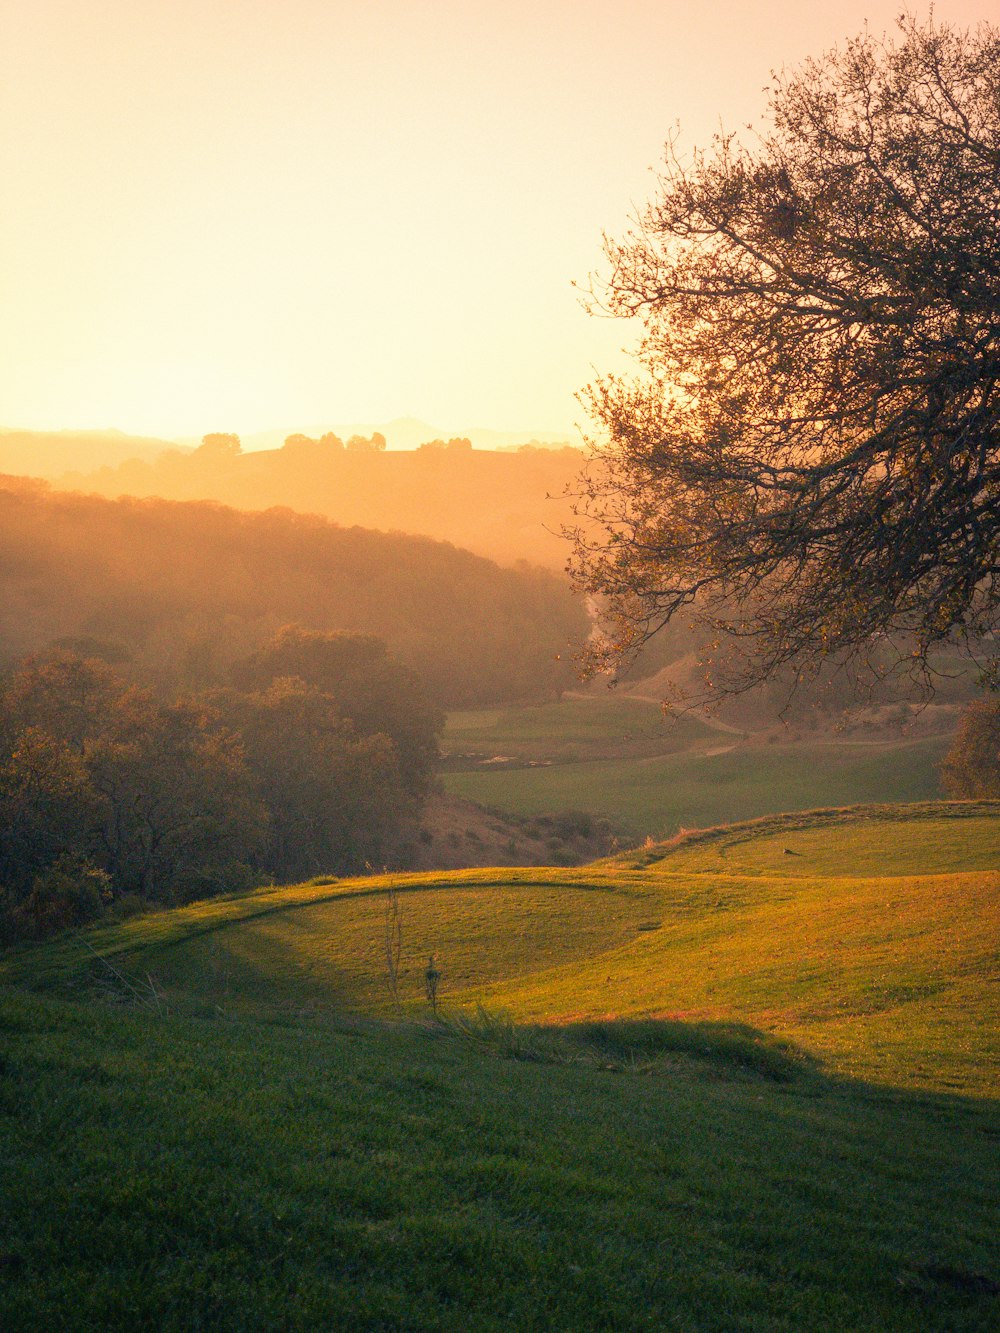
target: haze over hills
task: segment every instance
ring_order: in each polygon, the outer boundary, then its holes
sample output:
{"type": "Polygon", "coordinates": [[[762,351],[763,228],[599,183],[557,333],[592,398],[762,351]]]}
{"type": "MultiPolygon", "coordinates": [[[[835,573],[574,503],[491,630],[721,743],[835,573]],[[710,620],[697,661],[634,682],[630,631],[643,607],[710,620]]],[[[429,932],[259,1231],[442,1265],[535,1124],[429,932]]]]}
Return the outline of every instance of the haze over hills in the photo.
{"type": "Polygon", "coordinates": [[[570,549],[560,530],[572,520],[572,508],[564,493],[583,467],[583,451],[570,448],[528,448],[513,452],[471,448],[467,438],[411,450],[386,451],[362,438],[359,448],[343,447],[342,437],[293,435],[277,449],[242,451],[235,437],[218,437],[218,446],[205,446],[188,453],[166,452],[154,460],[134,459],[116,465],[62,474],[57,483],[61,489],[96,493],[112,499],[125,495],[183,500],[214,500],[244,510],[265,510],[276,506],[321,515],[341,525],[407,532],[446,541],[507,565],[526,561],[562,571],[570,549]]]}
{"type": "Polygon", "coordinates": [[[503,432],[482,428],[451,435],[415,418],[400,418],[384,424],[359,423],[298,431],[263,431],[247,437],[205,436],[240,441],[235,450],[205,451],[201,440],[181,441],[128,435],[118,431],[0,431],[0,475],[42,478],[65,490],[105,495],[213,500],[256,511],[279,506],[322,515],[340,524],[414,533],[453,543],[508,565],[523,560],[562,570],[569,550],[559,531],[573,516],[563,494],[582,468],[583,451],[546,432],[503,432]],[[339,447],[353,438],[362,442],[361,449],[339,447]]]}
{"type": "Polygon", "coordinates": [[[0,665],[60,639],[93,636],[120,644],[140,678],[203,687],[225,682],[230,667],[289,622],[317,631],[343,630],[377,635],[420,676],[435,698],[447,706],[477,706],[509,699],[543,697],[574,682],[571,654],[587,632],[585,609],[558,578],[542,570],[505,569],[465,551],[421,537],[338,527],[321,518],[273,508],[269,513],[241,513],[213,504],[180,504],[156,498],[112,502],[99,497],[53,492],[42,482],[0,480],[0,665]]]}
{"type": "Polygon", "coordinates": [[[69,472],[86,472],[104,467],[115,467],[128,460],[152,461],[167,450],[176,450],[185,448],[170,440],[153,437],[130,435],[115,429],[99,430],[64,430],[48,432],[26,430],[0,429],[0,473],[40,477],[47,480],[55,480],[69,472]]]}
{"type": "MultiPolygon", "coordinates": [[[[104,429],[64,429],[48,431],[0,427],[0,471],[16,475],[32,475],[53,479],[67,472],[83,472],[137,458],[150,460],[167,450],[189,451],[201,445],[202,436],[172,438],[137,435],[112,427],[104,429]]],[[[319,437],[331,431],[345,440],[354,435],[369,437],[376,433],[384,436],[388,450],[411,450],[436,439],[467,438],[477,450],[514,449],[530,443],[542,447],[579,446],[579,431],[568,429],[558,433],[539,430],[508,431],[479,427],[446,430],[414,417],[400,417],[387,422],[326,423],[256,431],[240,437],[244,451],[279,449],[289,435],[299,433],[319,437]]]]}

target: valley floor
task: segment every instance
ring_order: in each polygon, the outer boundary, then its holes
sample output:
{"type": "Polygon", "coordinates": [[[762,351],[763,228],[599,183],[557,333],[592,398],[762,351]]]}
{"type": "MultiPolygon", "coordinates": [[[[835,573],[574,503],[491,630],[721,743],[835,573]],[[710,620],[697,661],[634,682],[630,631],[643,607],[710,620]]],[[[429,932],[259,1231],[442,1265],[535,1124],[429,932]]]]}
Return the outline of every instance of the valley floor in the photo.
{"type": "Polygon", "coordinates": [[[775,723],[758,732],[690,713],[667,717],[653,695],[601,693],[565,698],[562,703],[451,714],[445,731],[443,780],[448,793],[521,818],[571,809],[609,820],[624,843],[671,837],[683,828],[699,828],[793,810],[871,802],[911,802],[940,796],[939,767],[951,743],[955,709],[930,710],[904,722],[879,720],[840,732],[831,720],[825,729],[784,727],[775,723]]]}

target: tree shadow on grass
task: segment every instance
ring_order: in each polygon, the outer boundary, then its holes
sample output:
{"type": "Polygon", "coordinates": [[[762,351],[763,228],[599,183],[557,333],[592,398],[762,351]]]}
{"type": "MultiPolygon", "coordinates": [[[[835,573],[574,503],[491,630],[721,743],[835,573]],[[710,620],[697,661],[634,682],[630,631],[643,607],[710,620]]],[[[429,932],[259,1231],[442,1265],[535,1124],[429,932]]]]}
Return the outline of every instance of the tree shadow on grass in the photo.
{"type": "Polygon", "coordinates": [[[745,1024],[723,1021],[687,1021],[649,1018],[585,1021],[571,1024],[562,1029],[563,1039],[634,1064],[653,1062],[662,1057],[679,1055],[757,1074],[777,1082],[787,1082],[817,1068],[815,1060],[794,1044],[745,1024]]]}
{"type": "Polygon", "coordinates": [[[517,1025],[508,1015],[479,1008],[474,1013],[447,1017],[445,1027],[465,1039],[493,1049],[507,1058],[557,1064],[577,1064],[623,1072],[650,1073],[664,1071],[679,1060],[704,1062],[724,1070],[759,1076],[783,1084],[817,1071],[817,1062],[803,1050],[784,1040],[744,1024],[719,1021],[686,1021],[652,1018],[591,1020],[561,1025],[517,1025]]]}

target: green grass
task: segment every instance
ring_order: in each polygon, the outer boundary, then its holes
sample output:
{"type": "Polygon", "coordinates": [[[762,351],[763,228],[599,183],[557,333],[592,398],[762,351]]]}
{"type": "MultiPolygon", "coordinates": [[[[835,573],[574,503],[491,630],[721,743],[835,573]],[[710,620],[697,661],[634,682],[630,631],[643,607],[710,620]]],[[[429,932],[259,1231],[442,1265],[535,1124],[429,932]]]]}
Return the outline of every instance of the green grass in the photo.
{"type": "Polygon", "coordinates": [[[680,829],[738,821],[781,811],[878,801],[911,802],[939,795],[938,767],[950,743],[944,738],[846,743],[813,735],[770,745],[712,727],[691,715],[667,716],[657,703],[625,696],[592,696],[555,704],[450,714],[443,741],[445,785],[450,792],[504,812],[527,816],[571,808],[610,818],[634,838],[669,837],[680,829]]]}
{"type": "MultiPolygon", "coordinates": [[[[520,1021],[545,1024],[618,1017],[741,1023],[793,1043],[833,1072],[900,1086],[989,1093],[1000,1054],[1000,992],[993,982],[1000,945],[1000,825],[994,805],[934,804],[786,817],[694,837],[578,869],[478,870],[315,883],[283,891],[267,890],[144,917],[90,935],[89,945],[144,990],[150,977],[175,1012],[197,1016],[393,1015],[385,958],[386,888],[397,889],[402,933],[399,996],[407,1014],[424,1014],[424,970],[432,954],[441,973],[441,996],[453,1011],[500,1007],[520,1021]]],[[[0,964],[0,979],[77,994],[115,981],[110,971],[73,935],[44,948],[16,951],[0,964]]]]}
{"type": "Polygon", "coordinates": [[[616,860],[623,863],[659,864],[662,869],[775,875],[783,877],[826,875],[881,876],[997,869],[1000,865],[1000,822],[994,802],[959,802],[901,806],[880,805],[804,812],[800,817],[786,815],[687,834],[651,853],[628,854],[616,860]]]}
{"type": "Polygon", "coordinates": [[[441,749],[457,765],[462,755],[488,758],[501,755],[523,762],[562,763],[614,758],[630,759],[678,752],[696,746],[717,744],[721,733],[691,716],[666,717],[660,705],[639,698],[598,698],[566,699],[559,703],[449,714],[441,749]]]}
{"type": "Polygon", "coordinates": [[[1000,804],[928,804],[795,814],[692,834],[579,869],[459,872],[322,882],[208,902],[88,932],[8,953],[0,961],[0,1327],[16,1329],[371,1329],[980,1330],[995,1326],[1000,1299],[996,1238],[1000,1189],[1000,804]],[[402,1023],[395,1017],[384,975],[385,908],[394,887],[403,930],[402,1023]],[[431,951],[441,971],[445,1022],[430,1022],[421,976],[431,951]]]}
{"type": "Polygon", "coordinates": [[[4,1328],[156,1329],[699,1330],[986,1330],[996,1310],[996,1106],[957,1098],[929,1098],[826,1083],[808,1075],[782,1082],[720,1060],[665,1065],[655,1073],[499,1056],[491,1043],[413,1028],[396,1031],[169,1019],[24,997],[0,999],[5,1034],[1,1109],[4,1328]]]}

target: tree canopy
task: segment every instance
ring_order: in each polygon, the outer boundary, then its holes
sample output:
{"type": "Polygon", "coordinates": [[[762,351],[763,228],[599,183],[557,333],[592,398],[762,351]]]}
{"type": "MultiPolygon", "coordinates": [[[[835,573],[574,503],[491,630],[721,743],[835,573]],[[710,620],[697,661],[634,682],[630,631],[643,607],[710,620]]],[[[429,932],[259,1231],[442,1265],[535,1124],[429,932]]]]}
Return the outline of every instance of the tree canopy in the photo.
{"type": "Polygon", "coordinates": [[[374,635],[319,634],[290,625],[234,671],[235,685],[197,694],[159,695],[134,685],[104,662],[60,648],[22,659],[0,683],[0,941],[41,933],[148,901],[175,902],[246,887],[272,875],[287,880],[322,873],[358,873],[375,865],[398,865],[410,859],[424,802],[430,789],[443,715],[425,694],[413,672],[396,661],[374,635]]]}
{"type": "Polygon", "coordinates": [[[959,799],[995,799],[1000,796],[1000,701],[995,698],[973,700],[963,714],[951,748],[942,766],[942,782],[949,795],[959,799]]]}
{"type": "Polygon", "coordinates": [[[784,666],[806,672],[833,658],[858,660],[892,639],[912,668],[924,675],[931,650],[950,639],[978,640],[997,626],[1000,592],[1000,30],[984,24],[969,32],[904,17],[895,40],[865,34],[798,70],[773,77],[767,129],[749,145],[730,135],[718,135],[711,149],[683,161],[676,140],[670,143],[654,197],[622,240],[605,240],[608,272],[593,297],[605,312],[642,321],[638,376],[600,378],[584,394],[599,429],[578,491],[573,569],[577,582],[607,609],[608,636],[591,654],[592,665],[614,664],[681,612],[736,649],[737,669],[712,683],[716,693],[748,688],[784,666]]]}

